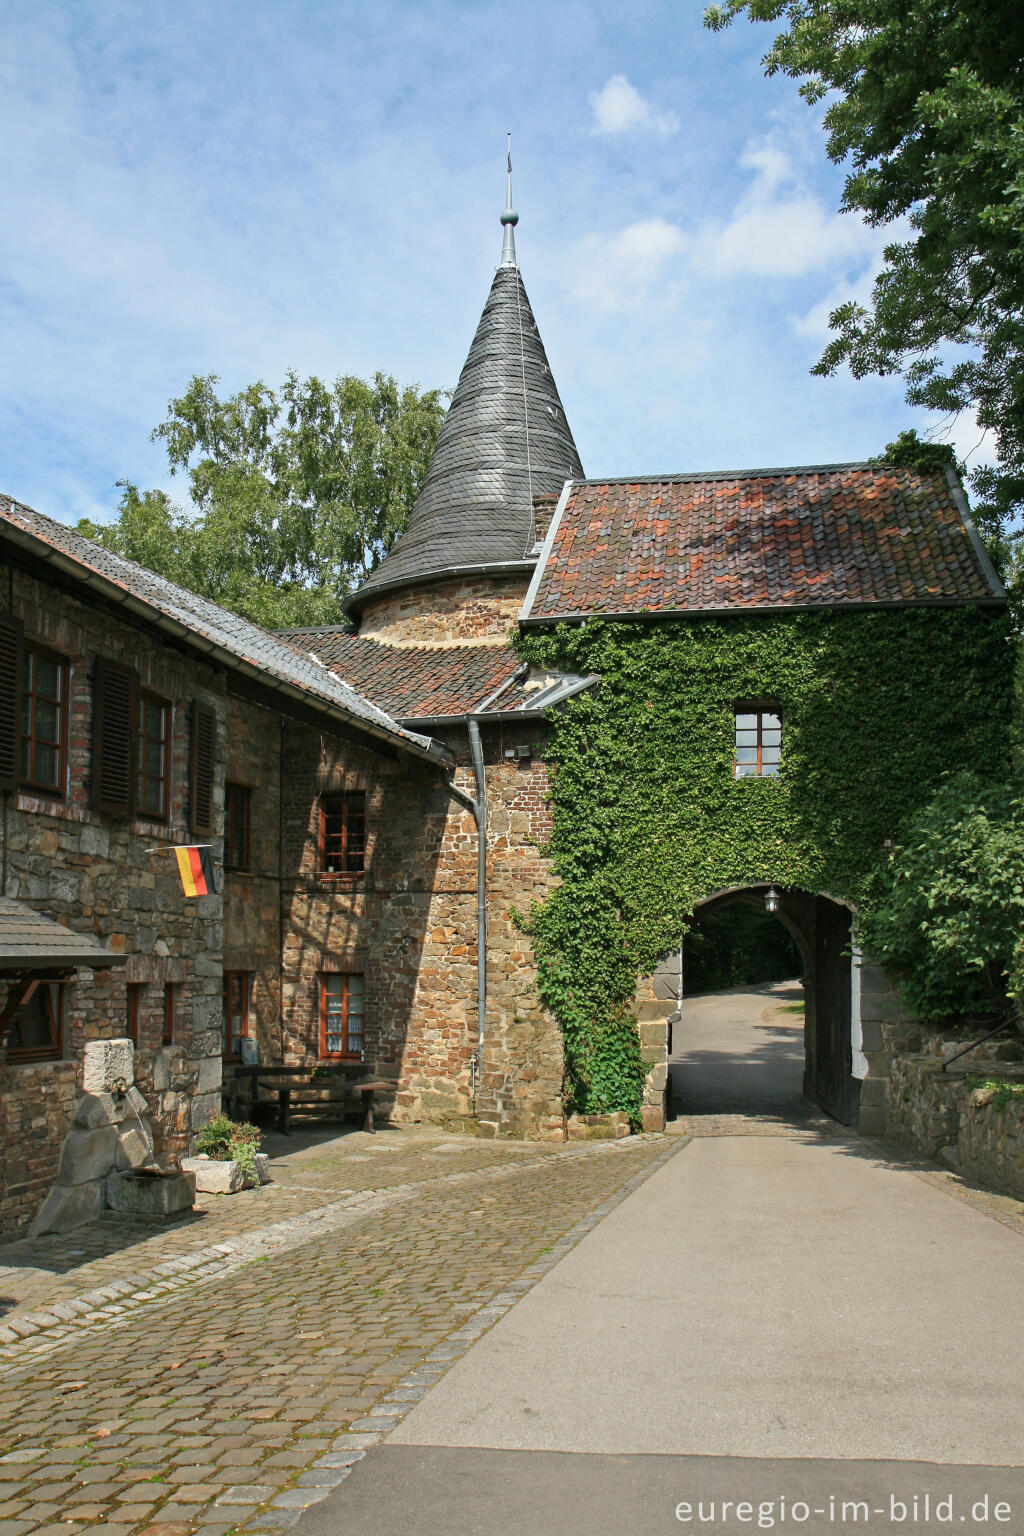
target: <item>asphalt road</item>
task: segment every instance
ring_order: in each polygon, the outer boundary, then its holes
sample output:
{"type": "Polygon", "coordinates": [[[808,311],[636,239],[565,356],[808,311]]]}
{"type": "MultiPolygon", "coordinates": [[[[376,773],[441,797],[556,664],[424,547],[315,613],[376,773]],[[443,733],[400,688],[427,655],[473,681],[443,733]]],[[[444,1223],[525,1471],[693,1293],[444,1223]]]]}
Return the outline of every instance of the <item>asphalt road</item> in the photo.
{"type": "MultiPolygon", "coordinates": [[[[777,1114],[739,1134],[714,1134],[715,1122],[608,1215],[461,1359],[328,1501],[303,1516],[302,1536],[339,1532],[504,1533],[696,1530],[730,1535],[755,1529],[874,1533],[982,1528],[1024,1532],[1024,1313],[1024,1242],[1017,1231],[960,1200],[876,1143],[794,1122],[787,1127],[777,1114]]],[[[684,1083],[703,1065],[706,1113],[724,1115],[774,1097],[778,1109],[793,1091],[795,1017],[766,1021],[764,992],[692,1002],[675,1041],[684,1083]]],[[[700,1089],[683,1106],[692,1114],[700,1089]]]]}

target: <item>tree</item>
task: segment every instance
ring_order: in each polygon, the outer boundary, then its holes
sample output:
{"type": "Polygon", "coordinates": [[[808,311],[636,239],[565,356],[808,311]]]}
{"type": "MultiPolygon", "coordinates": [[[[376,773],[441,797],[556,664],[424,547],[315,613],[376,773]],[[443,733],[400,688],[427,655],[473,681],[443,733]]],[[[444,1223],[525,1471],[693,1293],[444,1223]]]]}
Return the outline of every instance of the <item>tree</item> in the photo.
{"type": "Polygon", "coordinates": [[[1024,780],[1019,773],[1003,784],[987,784],[967,773],[947,778],[931,801],[906,825],[889,864],[860,908],[858,922],[861,943],[897,977],[908,1003],[920,1017],[941,1019],[1007,1012],[1007,998],[1024,1003],[1024,780]]]}
{"type": "Polygon", "coordinates": [[[100,527],[83,520],[78,529],[113,550],[270,628],[341,621],[341,599],[380,563],[404,527],[422,483],[444,417],[443,393],[399,386],[393,378],[378,373],[371,384],[348,375],[327,386],[314,376],[302,382],[291,372],[278,393],[258,382],[222,400],[216,393],[217,376],[194,376],[182,398],[170,401],[167,418],[151,435],[165,444],[172,473],[187,473],[194,512],[183,511],[163,491],[144,491],[125,481],[115,523],[100,527]]]}
{"type": "Polygon", "coordinates": [[[973,408],[980,426],[995,432],[998,464],[973,473],[982,529],[996,540],[1024,506],[1024,7],[1016,0],[722,0],[705,12],[706,25],[719,30],[745,10],[752,20],[786,23],[763,60],[767,74],[781,71],[802,82],[799,90],[809,103],[828,102],[824,117],[829,159],[849,166],[841,207],[862,213],[871,226],[897,225],[897,239],[887,246],[868,309],[851,301],[838,306],[829,319],[834,336],[814,371],[826,376],[846,362],[855,376],[902,373],[910,403],[953,414],[973,408]]]}

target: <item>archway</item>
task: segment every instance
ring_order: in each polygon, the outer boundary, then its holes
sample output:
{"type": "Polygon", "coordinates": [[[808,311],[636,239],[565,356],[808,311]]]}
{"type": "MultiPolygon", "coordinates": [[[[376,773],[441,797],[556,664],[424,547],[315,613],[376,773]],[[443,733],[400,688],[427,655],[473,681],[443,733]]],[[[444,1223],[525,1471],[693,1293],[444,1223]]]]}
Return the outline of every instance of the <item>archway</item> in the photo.
{"type": "MultiPolygon", "coordinates": [[[[806,1098],[842,1124],[856,1124],[860,1097],[859,1023],[855,992],[858,977],[851,950],[851,909],[827,895],[794,890],[779,890],[773,893],[771,917],[791,937],[798,958],[804,1001],[802,1092],[806,1098]]],[[[750,916],[768,917],[765,899],[770,889],[765,883],[718,891],[693,909],[696,921],[725,934],[729,913],[740,914],[740,926],[748,935],[757,931],[750,916]]],[[[666,958],[652,978],[648,996],[665,1001],[680,989],[683,1002],[688,998],[685,957],[678,954],[666,958]]],[[[673,1052],[671,1038],[666,1040],[665,1093],[670,1092],[667,1067],[673,1052]]],[[[740,980],[749,979],[740,972],[734,972],[740,980]]]]}

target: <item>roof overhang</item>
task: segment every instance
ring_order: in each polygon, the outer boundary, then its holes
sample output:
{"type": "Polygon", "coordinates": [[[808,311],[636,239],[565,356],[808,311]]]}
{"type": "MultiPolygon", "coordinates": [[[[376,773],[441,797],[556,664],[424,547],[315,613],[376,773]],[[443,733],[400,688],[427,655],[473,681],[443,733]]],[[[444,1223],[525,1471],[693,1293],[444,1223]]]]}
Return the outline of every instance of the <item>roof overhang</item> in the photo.
{"type": "Polygon", "coordinates": [[[103,969],[126,964],[126,956],[109,951],[94,935],[70,929],[21,902],[11,898],[2,898],[0,902],[0,974],[43,974],[81,969],[103,969]]]}
{"type": "Polygon", "coordinates": [[[222,669],[235,673],[276,693],[364,735],[387,742],[390,747],[447,769],[452,763],[451,754],[440,744],[427,739],[418,742],[332,703],[285,679],[193,629],[43,540],[5,520],[0,528],[0,538],[51,566],[171,638],[178,646],[186,648],[222,669]]]}

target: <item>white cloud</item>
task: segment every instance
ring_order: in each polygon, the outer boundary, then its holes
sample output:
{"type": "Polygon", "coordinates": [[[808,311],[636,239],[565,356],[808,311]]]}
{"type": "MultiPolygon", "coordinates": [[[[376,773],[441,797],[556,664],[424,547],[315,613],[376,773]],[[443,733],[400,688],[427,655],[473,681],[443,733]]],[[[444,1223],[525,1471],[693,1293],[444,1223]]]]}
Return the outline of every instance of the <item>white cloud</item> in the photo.
{"type": "Polygon", "coordinates": [[[637,130],[652,130],[665,136],[675,133],[680,126],[678,117],[671,110],[659,114],[623,74],[611,75],[601,91],[590,94],[589,99],[593,114],[592,133],[596,135],[614,135],[637,130]]]}
{"type": "Polygon", "coordinates": [[[582,302],[608,311],[635,308],[644,302],[653,283],[662,278],[666,264],[683,253],[686,247],[685,237],[678,227],[661,218],[637,222],[610,236],[591,234],[581,241],[574,256],[575,280],[573,284],[573,297],[582,302]]]}
{"type": "Polygon", "coordinates": [[[754,172],[754,181],[740,199],[730,219],[706,223],[700,233],[695,254],[697,266],[724,275],[746,275],[772,277],[796,277],[837,264],[860,265],[877,257],[882,239],[856,217],[831,213],[822,202],[798,185],[790,159],[777,144],[766,142],[747,146],[740,163],[754,172]]]}

